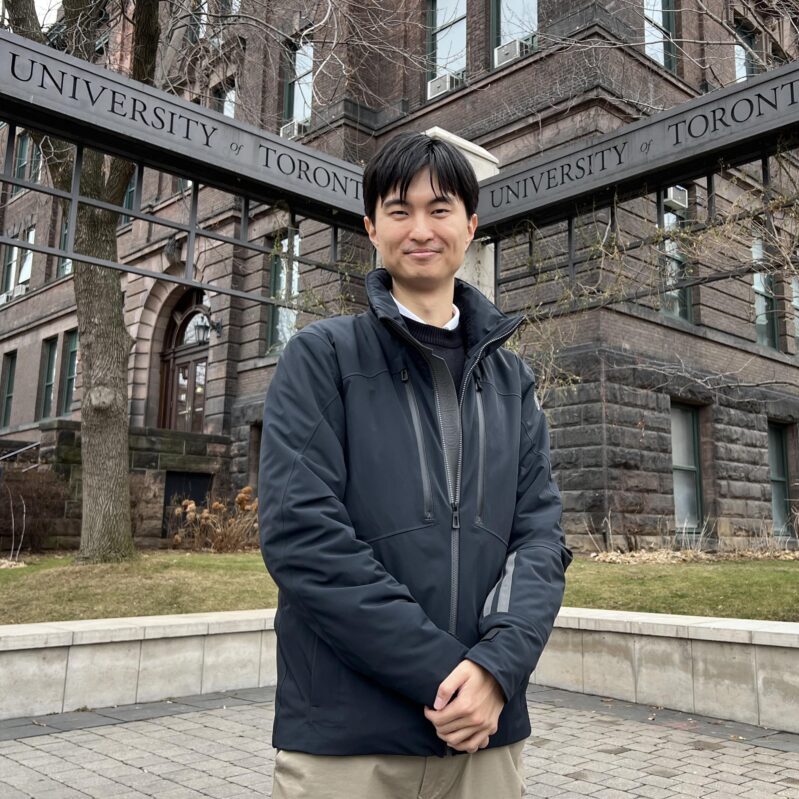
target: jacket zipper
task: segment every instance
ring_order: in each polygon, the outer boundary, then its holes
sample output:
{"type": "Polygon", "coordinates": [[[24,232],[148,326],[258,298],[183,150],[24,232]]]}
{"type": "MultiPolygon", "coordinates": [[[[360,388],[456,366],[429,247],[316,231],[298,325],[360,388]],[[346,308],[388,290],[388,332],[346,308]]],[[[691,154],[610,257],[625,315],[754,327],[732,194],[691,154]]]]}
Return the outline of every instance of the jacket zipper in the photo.
{"type": "Polygon", "coordinates": [[[485,421],[481,380],[476,372],[475,377],[478,424],[478,470],[477,493],[477,504],[476,519],[478,523],[482,522],[484,495],[485,446],[485,421]]]}
{"type": "Polygon", "coordinates": [[[407,368],[403,368],[401,372],[401,379],[405,386],[411,413],[418,449],[422,479],[424,502],[424,519],[429,520],[432,516],[432,495],[430,479],[420,420],[418,405],[414,390],[410,380],[407,368]]]}
{"type": "MultiPolygon", "coordinates": [[[[458,405],[458,419],[459,441],[458,458],[454,486],[446,454],[444,458],[446,476],[452,513],[451,532],[451,575],[450,609],[448,633],[456,635],[459,579],[460,497],[463,451],[462,409],[465,389],[472,372],[488,346],[497,341],[509,338],[524,321],[522,317],[509,330],[485,342],[481,347],[475,359],[463,377],[458,405]]],[[[415,339],[393,320],[387,319],[399,334],[415,347],[429,365],[429,357],[425,350],[415,339]]],[[[444,429],[439,396],[434,384],[434,394],[439,422],[442,444],[444,440],[444,429]]]]}
{"type": "Polygon", "coordinates": [[[460,528],[459,511],[462,471],[463,447],[462,411],[465,389],[472,372],[480,360],[485,349],[491,344],[497,341],[509,338],[524,321],[520,319],[510,330],[485,342],[481,347],[475,359],[464,376],[462,383],[459,402],[459,447],[455,488],[455,498],[453,503],[452,570],[450,613],[449,630],[450,634],[455,635],[457,624],[457,609],[459,574],[459,532],[460,528]]]}

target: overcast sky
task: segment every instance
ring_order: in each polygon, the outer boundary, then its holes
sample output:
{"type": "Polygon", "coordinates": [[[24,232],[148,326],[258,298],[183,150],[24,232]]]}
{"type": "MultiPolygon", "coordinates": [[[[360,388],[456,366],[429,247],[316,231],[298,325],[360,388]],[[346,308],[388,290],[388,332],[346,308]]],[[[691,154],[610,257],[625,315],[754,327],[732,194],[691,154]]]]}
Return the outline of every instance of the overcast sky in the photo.
{"type": "Polygon", "coordinates": [[[44,26],[50,26],[55,20],[60,3],[58,0],[35,0],[35,3],[40,23],[44,26]]]}

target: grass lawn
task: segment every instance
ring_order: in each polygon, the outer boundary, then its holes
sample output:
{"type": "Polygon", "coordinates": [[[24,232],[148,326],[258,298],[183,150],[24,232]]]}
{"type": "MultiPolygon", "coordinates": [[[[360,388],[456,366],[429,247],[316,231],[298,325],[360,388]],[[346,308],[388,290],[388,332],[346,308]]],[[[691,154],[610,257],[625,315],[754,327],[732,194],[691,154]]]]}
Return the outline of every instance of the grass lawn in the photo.
{"type": "MultiPolygon", "coordinates": [[[[258,552],[242,554],[205,554],[163,551],[147,553],[133,563],[92,566],[73,566],[69,556],[32,556],[25,568],[0,569],[0,624],[93,618],[167,614],[275,607],[277,593],[258,552]]],[[[621,564],[599,563],[578,556],[569,568],[565,606],[731,617],[752,618],[799,622],[799,561],[761,560],[666,564],[621,564]]]]}
{"type": "Polygon", "coordinates": [[[120,564],[75,566],[70,555],[57,557],[30,557],[25,568],[0,569],[0,624],[112,617],[139,616],[276,607],[277,590],[265,568],[260,553],[214,554],[160,551],[144,554],[136,561],[120,564]]]}

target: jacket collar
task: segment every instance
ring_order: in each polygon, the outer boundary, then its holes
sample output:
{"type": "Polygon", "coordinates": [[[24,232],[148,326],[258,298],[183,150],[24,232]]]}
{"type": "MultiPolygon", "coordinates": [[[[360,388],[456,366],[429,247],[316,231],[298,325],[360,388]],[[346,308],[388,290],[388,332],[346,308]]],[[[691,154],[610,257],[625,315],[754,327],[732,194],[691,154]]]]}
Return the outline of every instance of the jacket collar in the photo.
{"type": "MultiPolygon", "coordinates": [[[[455,278],[454,301],[461,313],[461,323],[466,344],[466,357],[469,358],[485,344],[492,342],[491,351],[502,344],[526,319],[521,316],[510,316],[503,313],[484,295],[477,289],[459,278],[455,278]]],[[[406,325],[390,293],[392,282],[391,274],[384,268],[377,268],[367,273],[365,282],[370,309],[382,323],[388,320],[400,325],[406,325]]]]}

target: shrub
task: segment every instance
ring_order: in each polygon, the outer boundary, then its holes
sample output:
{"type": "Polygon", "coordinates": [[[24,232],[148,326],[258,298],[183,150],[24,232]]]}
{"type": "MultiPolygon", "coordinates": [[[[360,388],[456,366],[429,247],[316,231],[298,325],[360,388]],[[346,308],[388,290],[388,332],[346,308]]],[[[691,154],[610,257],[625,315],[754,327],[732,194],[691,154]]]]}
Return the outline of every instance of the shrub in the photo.
{"type": "Polygon", "coordinates": [[[198,506],[194,500],[173,498],[173,510],[170,517],[170,533],[173,547],[187,547],[196,550],[210,549],[216,552],[231,552],[251,549],[258,546],[258,520],[257,515],[258,499],[253,497],[253,488],[247,485],[237,495],[232,503],[208,499],[206,507],[198,506]]]}
{"type": "Polygon", "coordinates": [[[49,469],[40,467],[31,469],[29,465],[21,464],[5,465],[0,474],[0,543],[3,555],[7,553],[14,560],[21,550],[39,551],[45,547],[54,530],[58,528],[64,517],[67,494],[65,482],[49,469]]]}

